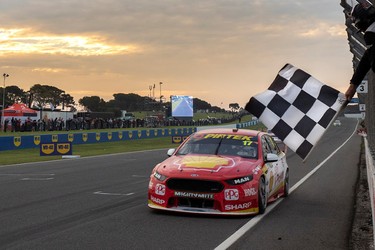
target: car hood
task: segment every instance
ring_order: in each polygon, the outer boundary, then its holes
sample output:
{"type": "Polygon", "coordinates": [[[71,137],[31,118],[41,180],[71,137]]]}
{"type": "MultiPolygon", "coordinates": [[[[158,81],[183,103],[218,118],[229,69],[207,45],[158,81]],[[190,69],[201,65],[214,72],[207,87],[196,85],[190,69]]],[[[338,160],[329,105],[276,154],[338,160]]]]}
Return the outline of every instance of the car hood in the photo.
{"type": "Polygon", "coordinates": [[[159,173],[169,177],[180,178],[194,177],[214,179],[218,179],[244,175],[253,173],[261,164],[261,160],[243,158],[241,157],[236,157],[213,155],[186,155],[182,156],[172,156],[159,164],[156,168],[159,173]]]}

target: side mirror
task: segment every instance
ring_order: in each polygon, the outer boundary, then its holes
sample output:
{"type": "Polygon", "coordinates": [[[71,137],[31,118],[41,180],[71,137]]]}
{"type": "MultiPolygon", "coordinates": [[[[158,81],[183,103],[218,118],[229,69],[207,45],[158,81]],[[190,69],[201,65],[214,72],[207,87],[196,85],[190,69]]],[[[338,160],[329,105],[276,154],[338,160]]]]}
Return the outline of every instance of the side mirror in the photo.
{"type": "Polygon", "coordinates": [[[167,154],[169,157],[172,156],[176,149],[174,148],[172,148],[168,150],[167,153],[167,154]]]}
{"type": "Polygon", "coordinates": [[[278,161],[279,157],[277,155],[273,153],[267,153],[265,161],[268,162],[274,162],[278,161]]]}

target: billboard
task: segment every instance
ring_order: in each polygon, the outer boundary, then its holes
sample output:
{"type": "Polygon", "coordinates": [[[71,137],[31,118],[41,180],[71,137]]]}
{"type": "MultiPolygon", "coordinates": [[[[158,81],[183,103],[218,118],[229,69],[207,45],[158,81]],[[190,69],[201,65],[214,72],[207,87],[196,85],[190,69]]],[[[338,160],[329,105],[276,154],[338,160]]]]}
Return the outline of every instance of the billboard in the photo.
{"type": "Polygon", "coordinates": [[[193,97],[191,96],[184,96],[172,95],[171,97],[171,101],[172,117],[193,117],[193,97]]]}

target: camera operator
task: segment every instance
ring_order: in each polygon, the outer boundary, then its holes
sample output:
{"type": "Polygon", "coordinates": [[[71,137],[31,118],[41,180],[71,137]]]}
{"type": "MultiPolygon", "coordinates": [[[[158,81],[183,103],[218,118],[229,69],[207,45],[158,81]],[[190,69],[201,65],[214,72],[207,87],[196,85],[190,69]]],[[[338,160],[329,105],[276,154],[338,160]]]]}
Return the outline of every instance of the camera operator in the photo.
{"type": "Polygon", "coordinates": [[[350,85],[345,93],[346,100],[350,101],[354,95],[358,86],[371,68],[374,73],[375,71],[375,46],[371,46],[375,43],[375,9],[372,5],[366,6],[361,5],[363,4],[358,4],[353,8],[352,15],[352,20],[357,28],[362,32],[364,32],[364,38],[365,42],[368,47],[361,59],[350,81],[350,85]]]}

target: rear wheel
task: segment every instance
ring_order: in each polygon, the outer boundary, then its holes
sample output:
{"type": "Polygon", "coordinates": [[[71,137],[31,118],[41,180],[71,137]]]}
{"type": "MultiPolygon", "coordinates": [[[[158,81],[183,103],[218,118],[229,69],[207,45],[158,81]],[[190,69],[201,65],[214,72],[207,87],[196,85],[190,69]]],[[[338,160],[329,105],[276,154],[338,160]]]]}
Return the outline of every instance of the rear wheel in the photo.
{"type": "Polygon", "coordinates": [[[289,169],[287,169],[285,174],[284,185],[284,192],[283,197],[287,197],[289,194],[289,188],[290,188],[289,184],[290,186],[289,181],[289,169]]]}
{"type": "Polygon", "coordinates": [[[258,202],[259,214],[263,214],[265,212],[267,205],[267,196],[266,185],[265,178],[262,176],[259,181],[258,196],[258,202]]]}

